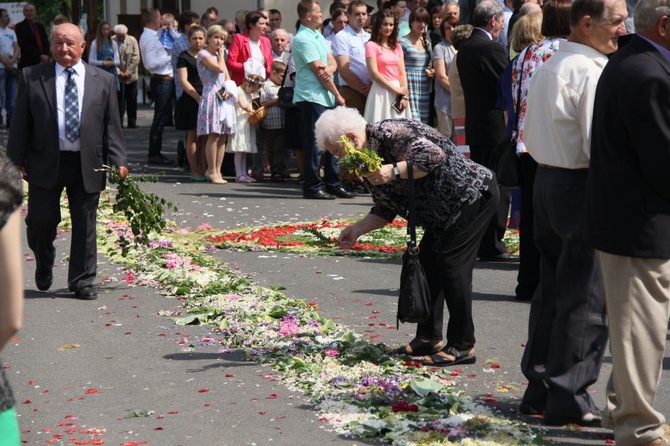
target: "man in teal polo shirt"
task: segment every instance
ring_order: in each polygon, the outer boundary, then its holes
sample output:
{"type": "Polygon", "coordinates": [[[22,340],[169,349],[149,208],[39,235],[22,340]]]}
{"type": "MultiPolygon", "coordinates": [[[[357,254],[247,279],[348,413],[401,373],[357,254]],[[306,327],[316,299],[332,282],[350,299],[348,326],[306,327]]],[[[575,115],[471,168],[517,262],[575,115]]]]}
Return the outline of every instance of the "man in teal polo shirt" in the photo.
{"type": "Polygon", "coordinates": [[[336,160],[327,150],[322,154],[315,141],[314,124],[324,111],[337,105],[345,105],[345,100],[339,93],[333,79],[336,68],[336,62],[324,38],[317,30],[322,21],[322,12],[317,0],[300,0],[297,10],[301,25],[293,40],[291,49],[296,68],[294,100],[300,111],[303,124],[302,135],[304,154],[304,175],[303,196],[307,199],[317,199],[352,198],[357,194],[343,190],[339,177],[339,171],[336,160]],[[319,174],[320,157],[323,156],[324,176],[323,181],[319,174]],[[323,187],[325,182],[325,192],[323,187]]]}

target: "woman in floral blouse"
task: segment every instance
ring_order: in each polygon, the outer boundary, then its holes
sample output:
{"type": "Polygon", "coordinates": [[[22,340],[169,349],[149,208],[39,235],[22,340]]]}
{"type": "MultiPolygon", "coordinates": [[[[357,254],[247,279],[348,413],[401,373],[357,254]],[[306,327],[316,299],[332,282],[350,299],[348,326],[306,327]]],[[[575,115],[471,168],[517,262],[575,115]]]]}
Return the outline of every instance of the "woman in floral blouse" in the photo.
{"type": "Polygon", "coordinates": [[[404,118],[385,120],[370,124],[354,109],[340,107],[325,112],[316,123],[316,142],[338,158],[344,155],[344,147],[339,141],[344,134],[357,148],[367,147],[375,151],[384,161],[380,169],[365,176],[365,180],[375,203],[369,214],[355,224],[344,229],[337,242],[340,247],[349,250],[361,235],[384,226],[398,215],[408,218],[407,161],[413,162],[414,191],[417,225],[424,228],[424,235],[420,243],[420,261],[425,270],[433,298],[432,313],[428,320],[418,324],[415,338],[406,346],[399,347],[395,352],[415,356],[430,355],[423,360],[427,364],[441,366],[471,363],[476,362],[474,327],[472,315],[472,273],[480,241],[500,198],[494,173],[464,157],[448,139],[431,127],[418,121],[404,118]],[[450,315],[445,344],[442,340],[443,312],[445,299],[450,315]]]}

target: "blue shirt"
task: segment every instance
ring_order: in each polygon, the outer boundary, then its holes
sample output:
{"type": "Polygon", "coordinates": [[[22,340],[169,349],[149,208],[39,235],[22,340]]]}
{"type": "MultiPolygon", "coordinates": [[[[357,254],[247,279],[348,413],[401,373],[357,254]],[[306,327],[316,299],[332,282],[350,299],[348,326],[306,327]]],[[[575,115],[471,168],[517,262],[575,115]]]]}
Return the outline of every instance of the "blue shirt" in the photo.
{"type": "Polygon", "coordinates": [[[291,50],[296,69],[294,96],[294,103],[306,101],[319,104],[329,108],[335,106],[335,99],[333,94],[328,91],[315,74],[309,64],[320,59],[327,67],[328,61],[329,47],[323,35],[303,25],[301,25],[293,40],[291,50]]]}

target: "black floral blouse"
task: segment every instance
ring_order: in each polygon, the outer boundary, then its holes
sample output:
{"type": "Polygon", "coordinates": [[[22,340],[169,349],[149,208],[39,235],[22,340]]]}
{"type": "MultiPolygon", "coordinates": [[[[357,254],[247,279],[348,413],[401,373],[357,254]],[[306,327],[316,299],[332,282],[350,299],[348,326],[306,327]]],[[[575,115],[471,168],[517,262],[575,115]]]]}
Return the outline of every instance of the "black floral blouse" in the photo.
{"type": "MultiPolygon", "coordinates": [[[[374,150],[384,159],[385,164],[403,161],[412,161],[416,167],[428,173],[425,177],[413,180],[415,184],[414,191],[417,214],[416,219],[417,225],[431,232],[441,233],[451,226],[459,217],[464,206],[474,203],[481,197],[481,193],[496,185],[494,177],[490,170],[468,159],[459,152],[454,144],[433,128],[415,120],[403,119],[390,119],[366,125],[367,140],[365,146],[374,150]]],[[[408,207],[407,180],[395,180],[383,185],[369,187],[375,204],[370,213],[391,221],[398,215],[407,218],[408,207]]]]}
{"type": "MultiPolygon", "coordinates": [[[[10,215],[21,205],[23,196],[22,184],[20,175],[18,171],[5,156],[0,155],[0,231],[4,227],[10,215]]],[[[15,406],[15,401],[3,369],[0,364],[0,413],[15,406]]]]}

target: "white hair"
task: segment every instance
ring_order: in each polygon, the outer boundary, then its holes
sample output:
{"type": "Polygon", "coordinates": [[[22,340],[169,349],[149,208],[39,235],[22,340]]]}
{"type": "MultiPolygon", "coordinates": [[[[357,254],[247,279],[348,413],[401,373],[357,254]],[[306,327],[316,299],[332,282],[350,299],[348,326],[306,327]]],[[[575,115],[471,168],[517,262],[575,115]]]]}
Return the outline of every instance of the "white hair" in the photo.
{"type": "Polygon", "coordinates": [[[128,29],[125,25],[121,24],[117,24],[113,29],[114,33],[116,34],[120,34],[124,35],[128,33],[128,29]]]}
{"type": "Polygon", "coordinates": [[[364,133],[367,122],[359,113],[355,108],[348,108],[343,106],[339,106],[334,109],[326,110],[315,123],[315,128],[316,140],[318,147],[325,148],[325,143],[335,143],[339,141],[342,136],[350,132],[364,133]]]}

